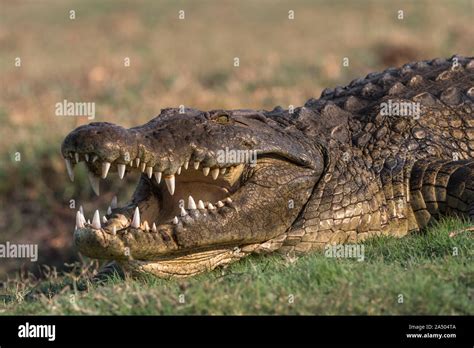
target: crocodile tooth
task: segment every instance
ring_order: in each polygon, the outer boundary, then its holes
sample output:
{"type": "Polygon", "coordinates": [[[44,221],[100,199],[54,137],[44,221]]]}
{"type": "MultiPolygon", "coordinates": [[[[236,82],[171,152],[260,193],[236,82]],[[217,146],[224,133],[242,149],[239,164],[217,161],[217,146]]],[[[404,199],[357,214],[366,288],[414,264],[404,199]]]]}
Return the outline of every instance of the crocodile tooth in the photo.
{"type": "Polygon", "coordinates": [[[155,223],[153,223],[152,227],[152,231],[155,232],[157,232],[157,228],[155,223]]]}
{"type": "Polygon", "coordinates": [[[162,172],[155,172],[154,174],[156,182],[158,183],[156,184],[160,184],[162,176],[162,172]]]}
{"type": "Polygon", "coordinates": [[[196,171],[199,167],[200,163],[199,161],[195,161],[194,164],[194,168],[196,171]]]}
{"type": "Polygon", "coordinates": [[[229,204],[230,203],[232,202],[232,199],[229,197],[227,197],[226,200],[229,204]]]}
{"type": "Polygon", "coordinates": [[[96,155],[95,154],[92,160],[92,164],[93,163],[98,160],[98,156],[96,155]]]}
{"type": "Polygon", "coordinates": [[[66,158],[65,161],[68,174],[69,177],[72,182],[74,181],[74,173],[72,165],[70,160],[66,158]]]}
{"type": "Polygon", "coordinates": [[[107,215],[111,215],[112,214],[112,210],[110,206],[109,206],[106,213],[107,215]]]}
{"type": "Polygon", "coordinates": [[[133,219],[131,225],[131,227],[135,228],[139,228],[140,226],[140,216],[139,209],[140,208],[136,207],[134,212],[133,219]]]}
{"type": "Polygon", "coordinates": [[[181,207],[180,215],[182,216],[182,217],[187,215],[187,213],[185,209],[183,208],[185,207],[181,207]]]}
{"type": "Polygon", "coordinates": [[[189,161],[185,161],[183,165],[184,169],[187,170],[189,166],[189,161]]]}
{"type": "Polygon", "coordinates": [[[81,211],[81,217],[83,225],[86,223],[86,220],[83,213],[81,211]]]}
{"type": "Polygon", "coordinates": [[[144,172],[146,167],[146,163],[144,162],[143,162],[140,167],[141,172],[144,172]]]}
{"type": "Polygon", "coordinates": [[[106,224],[108,220],[107,219],[105,215],[103,216],[102,217],[102,221],[105,225],[106,224]]]}
{"type": "Polygon", "coordinates": [[[149,231],[150,229],[148,222],[145,220],[143,224],[144,228],[145,231],[149,231]]]}
{"type": "Polygon", "coordinates": [[[112,235],[114,235],[115,237],[116,233],[116,227],[114,224],[112,227],[112,235]]]}
{"type": "Polygon", "coordinates": [[[88,163],[89,161],[89,154],[85,154],[84,157],[85,155],[85,159],[88,163]]]}
{"type": "Polygon", "coordinates": [[[117,196],[113,196],[112,200],[111,201],[110,207],[113,209],[117,208],[117,196]]]}
{"type": "Polygon", "coordinates": [[[89,218],[87,221],[87,225],[88,223],[90,226],[91,222],[89,218]]]}
{"type": "Polygon", "coordinates": [[[84,212],[82,204],[79,208],[79,212],[80,211],[83,216],[84,214],[84,212]]]}
{"type": "Polygon", "coordinates": [[[118,173],[121,180],[122,178],[123,180],[124,174],[125,176],[126,165],[124,164],[117,164],[118,173]]]}
{"type": "Polygon", "coordinates": [[[179,175],[181,174],[182,169],[181,165],[177,170],[176,174],[179,175]]]}
{"type": "Polygon", "coordinates": [[[226,173],[227,169],[228,168],[221,168],[220,171],[220,175],[224,175],[226,173]]]}
{"type": "Polygon", "coordinates": [[[218,178],[219,172],[219,168],[215,168],[211,171],[211,175],[214,180],[216,180],[218,178]]]}
{"type": "Polygon", "coordinates": [[[75,156],[76,163],[79,163],[80,162],[80,158],[78,153],[77,152],[73,155],[75,156]]]}
{"type": "Polygon", "coordinates": [[[92,223],[92,227],[95,229],[101,229],[100,216],[99,212],[100,211],[96,210],[93,217],[92,223]]]}
{"type": "Polygon", "coordinates": [[[153,167],[147,167],[146,169],[148,177],[149,178],[151,179],[153,174],[153,167]]]}
{"type": "Polygon", "coordinates": [[[173,219],[173,224],[178,224],[178,219],[176,215],[173,219]]]}
{"type": "Polygon", "coordinates": [[[138,168],[140,163],[140,158],[136,158],[135,161],[137,169],[138,168]]]}
{"type": "Polygon", "coordinates": [[[204,176],[207,176],[209,174],[210,170],[210,169],[209,167],[205,167],[202,169],[204,176]]]}
{"type": "Polygon", "coordinates": [[[217,207],[221,208],[221,207],[225,206],[224,205],[222,201],[218,201],[217,203],[217,207]]]}
{"type": "Polygon", "coordinates": [[[96,176],[91,172],[88,172],[88,177],[93,190],[97,196],[99,196],[99,192],[100,178],[96,176]]]}
{"type": "Polygon", "coordinates": [[[76,229],[79,228],[84,228],[84,224],[82,215],[80,211],[77,211],[76,216],[76,229]]]}
{"type": "Polygon", "coordinates": [[[204,204],[202,200],[199,200],[198,203],[197,208],[200,209],[205,209],[205,208],[204,204]]]}
{"type": "Polygon", "coordinates": [[[172,176],[165,177],[165,181],[170,195],[173,195],[175,190],[175,179],[174,175],[170,175],[172,176]]]}
{"type": "Polygon", "coordinates": [[[216,208],[211,204],[213,203],[209,203],[208,205],[208,209],[212,210],[216,208]]]}
{"type": "Polygon", "coordinates": [[[196,209],[196,205],[194,200],[192,196],[189,196],[188,201],[188,209],[196,209]]]}
{"type": "Polygon", "coordinates": [[[102,179],[105,179],[107,177],[109,169],[110,169],[111,163],[109,162],[103,162],[102,165],[102,171],[101,175],[102,179]]]}

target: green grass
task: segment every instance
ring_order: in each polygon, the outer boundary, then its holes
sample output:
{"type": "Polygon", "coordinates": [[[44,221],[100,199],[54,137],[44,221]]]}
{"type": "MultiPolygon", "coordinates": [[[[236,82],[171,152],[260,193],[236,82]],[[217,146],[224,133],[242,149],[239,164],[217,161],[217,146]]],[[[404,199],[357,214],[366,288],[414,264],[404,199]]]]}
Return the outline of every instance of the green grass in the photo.
{"type": "Polygon", "coordinates": [[[459,314],[474,315],[474,265],[472,258],[474,243],[471,232],[465,231],[450,237],[450,232],[468,226],[460,220],[444,220],[424,233],[414,234],[401,239],[390,237],[378,237],[365,243],[365,259],[361,262],[351,259],[340,259],[326,258],[322,252],[315,252],[292,261],[276,255],[263,257],[250,257],[228,267],[192,278],[177,280],[164,280],[151,277],[139,280],[111,278],[103,285],[91,284],[87,279],[98,266],[94,262],[78,264],[68,273],[60,275],[50,271],[47,279],[38,282],[13,280],[7,283],[0,298],[0,310],[2,314],[59,314],[64,315],[87,314],[119,315],[190,314],[301,314],[305,315],[362,314],[459,314]]]}

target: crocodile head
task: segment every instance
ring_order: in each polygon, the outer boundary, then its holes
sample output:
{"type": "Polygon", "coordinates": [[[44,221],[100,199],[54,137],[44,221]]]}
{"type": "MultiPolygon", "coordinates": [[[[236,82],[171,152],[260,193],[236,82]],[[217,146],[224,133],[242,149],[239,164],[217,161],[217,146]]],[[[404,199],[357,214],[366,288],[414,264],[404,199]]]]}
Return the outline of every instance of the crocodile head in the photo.
{"type": "Polygon", "coordinates": [[[88,168],[90,181],[95,192],[99,194],[99,181],[115,171],[121,178],[126,174],[138,173],[140,177],[137,187],[129,202],[121,207],[112,206],[102,220],[97,210],[91,222],[87,223],[82,213],[77,211],[74,241],[80,252],[90,257],[115,260],[131,271],[152,273],[159,276],[185,276],[195,274],[238,259],[252,251],[261,250],[266,242],[285,233],[297,219],[324,169],[324,158],[321,148],[307,141],[298,128],[271,116],[269,112],[248,111],[244,110],[203,112],[187,108],[182,114],[176,109],[164,109],[160,115],[142,126],[126,129],[117,125],[103,122],[80,126],[67,136],[62,145],[62,151],[70,177],[74,178],[73,167],[82,160],[88,168]]]}

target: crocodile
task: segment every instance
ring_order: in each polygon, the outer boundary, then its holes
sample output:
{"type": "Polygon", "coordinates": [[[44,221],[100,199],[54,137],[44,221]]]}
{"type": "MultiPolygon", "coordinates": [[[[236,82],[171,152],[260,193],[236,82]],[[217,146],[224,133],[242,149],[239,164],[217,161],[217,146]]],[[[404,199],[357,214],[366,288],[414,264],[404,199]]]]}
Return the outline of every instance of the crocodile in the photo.
{"type": "Polygon", "coordinates": [[[114,200],[103,218],[97,210],[91,220],[86,221],[82,210],[77,212],[74,243],[80,252],[89,257],[113,261],[128,274],[137,276],[149,274],[164,278],[192,276],[236,261],[251,254],[278,252],[292,257],[331,245],[359,243],[370,237],[384,235],[401,237],[423,228],[440,217],[454,215],[474,220],[474,58],[457,56],[446,59],[440,58],[410,63],[355,79],[346,86],[326,89],[318,99],[309,99],[303,107],[275,108],[271,111],[245,109],[204,111],[188,108],[167,108],[146,124],[128,129],[108,122],[96,122],[80,126],[66,136],[61,149],[70,178],[74,181],[74,165],[85,162],[93,189],[99,195],[99,182],[111,172],[117,172],[120,178],[129,173],[140,173],[139,182],[130,200],[120,208],[114,200]]]}

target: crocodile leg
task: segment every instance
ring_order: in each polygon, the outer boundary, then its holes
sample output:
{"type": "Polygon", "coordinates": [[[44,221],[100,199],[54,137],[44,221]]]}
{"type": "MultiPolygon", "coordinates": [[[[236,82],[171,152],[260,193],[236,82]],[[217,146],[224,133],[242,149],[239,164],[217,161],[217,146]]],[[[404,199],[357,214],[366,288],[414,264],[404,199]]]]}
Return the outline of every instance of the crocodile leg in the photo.
{"type": "Polygon", "coordinates": [[[444,215],[455,215],[474,221],[474,161],[470,160],[453,161],[425,159],[416,163],[413,169],[410,179],[410,190],[411,206],[413,210],[418,224],[421,229],[434,219],[444,215]]]}

